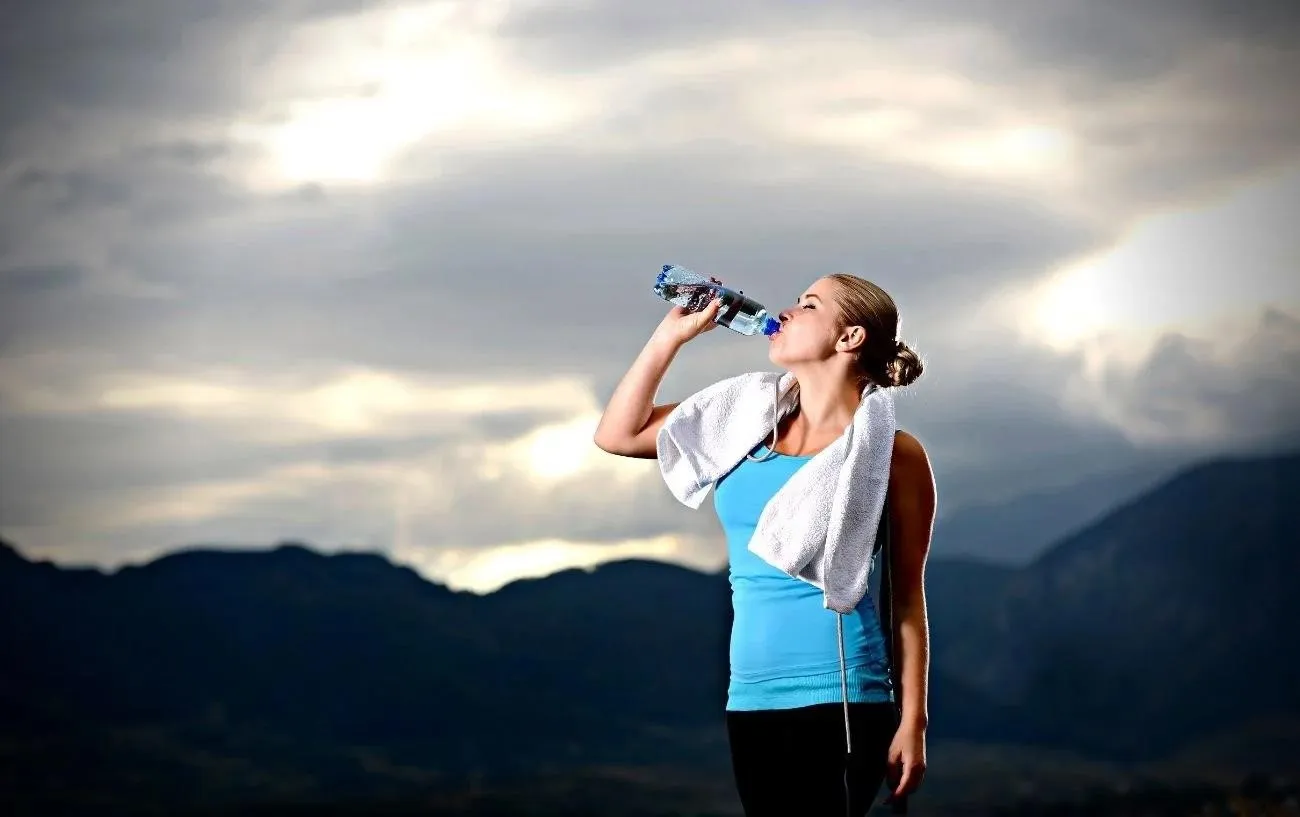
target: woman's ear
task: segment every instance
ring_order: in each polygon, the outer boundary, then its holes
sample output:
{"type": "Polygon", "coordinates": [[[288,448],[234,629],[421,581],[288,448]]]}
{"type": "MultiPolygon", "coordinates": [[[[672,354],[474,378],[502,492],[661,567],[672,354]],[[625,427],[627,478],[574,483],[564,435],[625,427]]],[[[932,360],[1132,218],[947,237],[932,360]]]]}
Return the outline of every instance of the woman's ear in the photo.
{"type": "Polygon", "coordinates": [[[844,329],[839,338],[836,345],[837,351],[854,351],[861,348],[866,340],[866,333],[864,328],[860,326],[849,326],[844,329]]]}

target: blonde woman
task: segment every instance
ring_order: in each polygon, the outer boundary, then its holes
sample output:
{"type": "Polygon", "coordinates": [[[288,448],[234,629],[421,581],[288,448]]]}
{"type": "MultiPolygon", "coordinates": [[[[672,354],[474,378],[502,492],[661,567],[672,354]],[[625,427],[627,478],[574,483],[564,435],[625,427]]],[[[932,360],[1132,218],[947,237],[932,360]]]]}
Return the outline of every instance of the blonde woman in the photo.
{"type": "MultiPolygon", "coordinates": [[[[769,360],[795,377],[796,403],[767,439],[713,485],[715,509],[727,539],[734,620],[731,636],[730,677],[725,714],[736,786],[746,817],[798,814],[808,817],[865,815],[887,780],[889,797],[904,797],[919,786],[926,764],[928,633],[923,579],[936,505],[934,482],[926,451],[917,439],[904,431],[895,432],[884,515],[889,531],[892,627],[883,626],[870,593],[844,618],[841,632],[818,589],[769,565],[746,548],[764,506],[791,475],[847,431],[868,385],[890,388],[908,385],[920,376],[923,366],[915,353],[897,338],[899,318],[894,300],[877,285],[849,274],[835,274],[816,280],[779,317],[781,329],[770,338],[769,360]],[[852,752],[846,752],[845,729],[852,725],[852,752]]],[[[718,301],[696,314],[674,306],[654,332],[611,396],[593,439],[606,452],[629,457],[656,458],[658,432],[677,404],[653,405],[653,399],[672,360],[687,342],[714,327],[718,301]]]]}

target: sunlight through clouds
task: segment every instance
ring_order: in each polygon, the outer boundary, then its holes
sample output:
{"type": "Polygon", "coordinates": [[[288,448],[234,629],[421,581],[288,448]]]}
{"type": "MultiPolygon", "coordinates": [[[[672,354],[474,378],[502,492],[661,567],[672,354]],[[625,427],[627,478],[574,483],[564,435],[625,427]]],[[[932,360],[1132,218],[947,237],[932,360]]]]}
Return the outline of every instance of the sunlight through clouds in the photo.
{"type": "Polygon", "coordinates": [[[932,155],[942,164],[951,169],[987,175],[1041,175],[1064,172],[1069,158],[1070,138],[1062,131],[1049,127],[1026,124],[996,129],[964,140],[956,139],[949,142],[936,144],[932,155]]]}
{"type": "Polygon", "coordinates": [[[1300,208],[1300,170],[1300,166],[1279,178],[1240,189],[1227,198],[1198,207],[1147,217],[1133,227],[1115,247],[1065,267],[1035,284],[1024,293],[1021,329],[1030,337],[1059,351],[1082,347],[1104,334],[1121,333],[1147,345],[1163,332],[1175,330],[1203,333],[1227,321],[1254,320],[1262,304],[1300,304],[1300,233],[1287,223],[1300,208]]]}
{"type": "Polygon", "coordinates": [[[531,480],[543,485],[558,482],[598,470],[605,477],[620,482],[640,480],[654,464],[646,461],[613,456],[594,446],[593,436],[601,415],[600,411],[587,412],[561,423],[542,425],[513,441],[485,446],[481,453],[478,475],[483,479],[496,480],[510,473],[516,473],[523,462],[531,480]]]}
{"type": "Polygon", "coordinates": [[[514,580],[544,576],[562,569],[589,569],[613,560],[639,558],[682,562],[683,550],[678,536],[664,536],[616,543],[587,543],[553,539],[474,550],[421,548],[395,549],[393,559],[409,564],[427,574],[441,577],[441,581],[453,589],[488,593],[514,580]]]}
{"type": "Polygon", "coordinates": [[[407,149],[444,139],[518,140],[564,126],[581,110],[581,99],[559,92],[538,78],[511,65],[492,37],[511,4],[498,1],[413,2],[396,6],[380,6],[353,16],[338,17],[301,28],[280,52],[270,69],[270,88],[280,95],[267,104],[284,112],[273,121],[245,118],[232,127],[237,140],[262,146],[266,158],[248,180],[254,188],[273,188],[311,182],[374,184],[387,181],[390,165],[407,149]]]}
{"type": "Polygon", "coordinates": [[[37,357],[28,367],[9,363],[0,374],[0,404],[32,414],[77,414],[97,411],[157,413],[195,419],[244,421],[248,438],[278,442],[341,435],[388,435],[441,428],[464,419],[510,412],[567,413],[592,408],[595,400],[588,384],[576,378],[529,379],[520,383],[496,380],[481,382],[443,378],[425,378],[362,368],[341,372],[323,382],[292,384],[269,382],[233,369],[188,376],[126,372],[97,375],[72,385],[53,383],[37,357]]]}
{"type": "Polygon", "coordinates": [[[1103,420],[1140,446],[1204,445],[1216,440],[1252,441],[1289,427],[1300,399],[1296,378],[1300,351],[1300,234],[1289,223],[1300,204],[1300,165],[1287,172],[1241,185],[1216,199],[1137,220],[1110,248],[1067,264],[1029,284],[1001,288],[972,312],[971,326],[986,320],[1015,332],[1021,340],[1068,360],[1071,374],[1058,395],[1062,409],[1082,421],[1103,420]]]}

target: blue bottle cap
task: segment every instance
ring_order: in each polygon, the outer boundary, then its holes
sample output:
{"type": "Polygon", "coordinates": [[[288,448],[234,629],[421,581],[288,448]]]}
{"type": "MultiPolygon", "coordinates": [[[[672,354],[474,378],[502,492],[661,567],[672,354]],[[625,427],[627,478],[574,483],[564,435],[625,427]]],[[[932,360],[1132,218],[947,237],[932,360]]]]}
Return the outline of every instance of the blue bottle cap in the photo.
{"type": "Polygon", "coordinates": [[[781,325],[779,319],[769,316],[765,318],[762,330],[762,334],[769,336],[779,331],[781,325]]]}

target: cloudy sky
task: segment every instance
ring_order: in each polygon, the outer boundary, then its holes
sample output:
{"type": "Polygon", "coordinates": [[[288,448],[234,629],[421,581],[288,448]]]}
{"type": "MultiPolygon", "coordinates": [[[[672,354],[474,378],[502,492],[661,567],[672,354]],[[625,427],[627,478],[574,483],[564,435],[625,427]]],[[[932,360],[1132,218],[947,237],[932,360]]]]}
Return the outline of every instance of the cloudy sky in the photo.
{"type": "MultiPolygon", "coordinates": [[[[899,300],[905,338],[927,359],[927,374],[898,400],[902,422],[929,446],[946,513],[1166,457],[1275,447],[1300,432],[1300,105],[1300,13],[1284,2],[1049,0],[780,3],[775,0],[364,2],[349,0],[29,0],[10,6],[0,36],[0,535],[30,556],[113,567],[188,545],[266,546],[291,538],[322,548],[376,549],[454,586],[487,590],[510,578],[635,554],[717,568],[725,552],[709,505],[694,513],[671,500],[652,462],[612,459],[589,443],[602,403],[665,309],[648,290],[661,263],[678,263],[718,276],[769,305],[786,306],[817,276],[843,270],[875,279],[899,300]]],[[[665,381],[660,400],[678,399],[724,375],[769,367],[764,341],[718,330],[688,346],[665,381]]]]}

